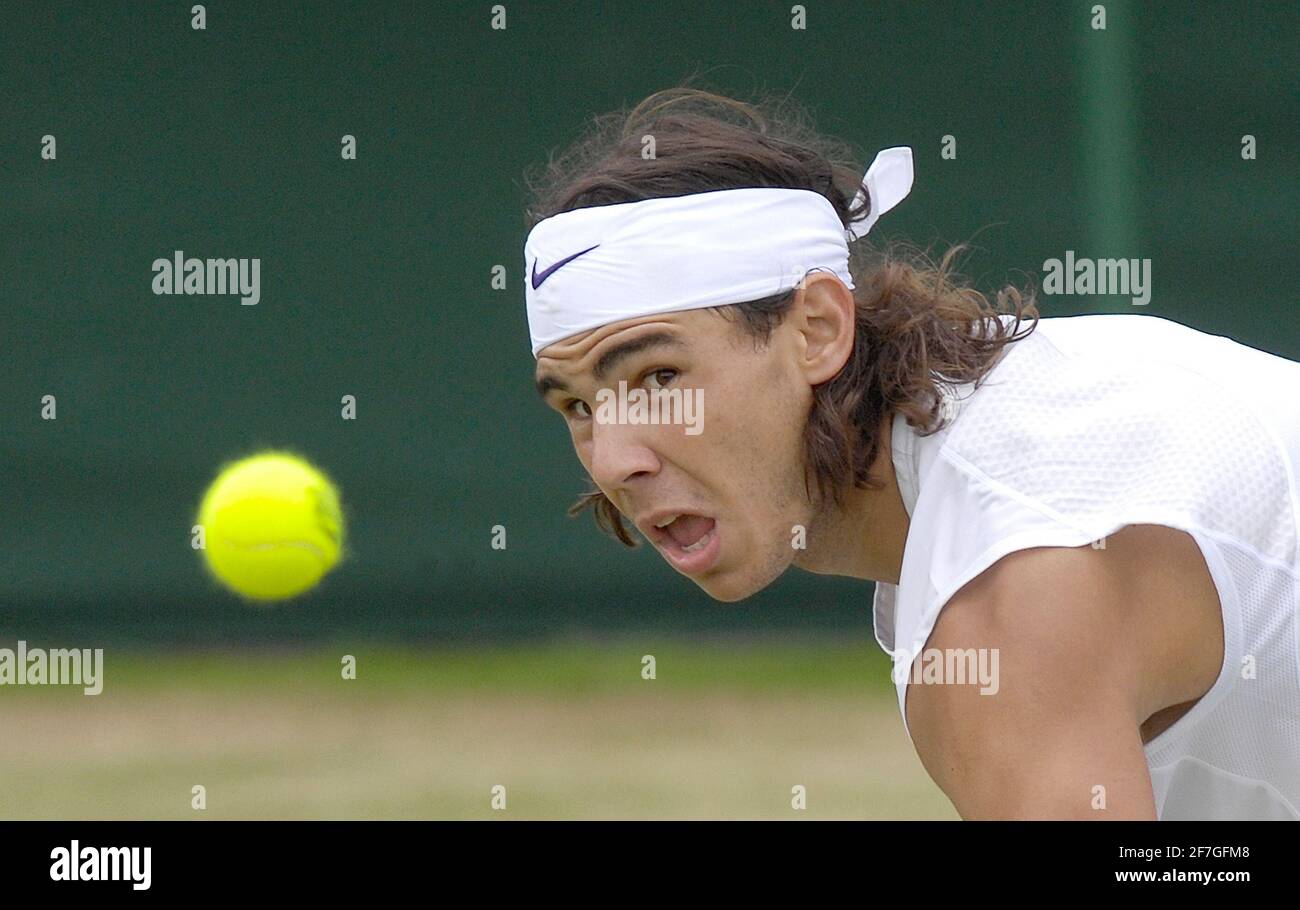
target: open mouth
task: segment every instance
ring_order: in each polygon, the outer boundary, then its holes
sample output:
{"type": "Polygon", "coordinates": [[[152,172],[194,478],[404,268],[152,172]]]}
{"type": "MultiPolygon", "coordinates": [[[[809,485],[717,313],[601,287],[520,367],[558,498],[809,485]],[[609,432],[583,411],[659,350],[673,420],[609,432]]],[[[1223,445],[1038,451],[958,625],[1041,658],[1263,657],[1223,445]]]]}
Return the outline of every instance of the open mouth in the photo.
{"type": "Polygon", "coordinates": [[[707,569],[716,561],[719,551],[719,536],[716,520],[708,516],[690,513],[666,513],[658,516],[652,521],[647,534],[675,567],[685,574],[694,574],[707,569]]]}

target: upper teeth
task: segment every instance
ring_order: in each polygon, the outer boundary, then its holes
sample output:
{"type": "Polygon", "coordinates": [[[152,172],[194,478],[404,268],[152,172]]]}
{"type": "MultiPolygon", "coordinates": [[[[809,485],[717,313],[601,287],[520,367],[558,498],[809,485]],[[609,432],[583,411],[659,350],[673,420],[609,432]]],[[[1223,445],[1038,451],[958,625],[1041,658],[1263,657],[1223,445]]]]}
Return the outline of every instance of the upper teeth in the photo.
{"type": "Polygon", "coordinates": [[[661,530],[681,516],[679,514],[675,514],[654,525],[661,530]]]}

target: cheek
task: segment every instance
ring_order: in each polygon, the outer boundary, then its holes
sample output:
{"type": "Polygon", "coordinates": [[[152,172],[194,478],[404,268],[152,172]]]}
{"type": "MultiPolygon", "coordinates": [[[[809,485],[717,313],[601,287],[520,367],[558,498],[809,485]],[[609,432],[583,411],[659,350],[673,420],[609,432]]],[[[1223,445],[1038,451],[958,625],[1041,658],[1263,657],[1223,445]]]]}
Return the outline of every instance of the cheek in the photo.
{"type": "Polygon", "coordinates": [[[767,358],[751,358],[740,361],[717,386],[718,409],[728,421],[739,424],[741,429],[771,437],[776,435],[792,401],[794,391],[778,365],[767,358]]]}
{"type": "Polygon", "coordinates": [[[810,401],[808,388],[792,385],[784,375],[774,368],[753,373],[740,393],[744,403],[738,410],[744,414],[744,426],[739,429],[748,436],[748,450],[763,455],[765,461],[784,464],[796,443],[802,436],[810,401]]]}
{"type": "Polygon", "coordinates": [[[805,418],[811,399],[807,388],[793,387],[781,378],[757,372],[736,388],[730,390],[732,397],[717,410],[722,412],[714,424],[718,431],[719,447],[725,451],[729,485],[742,492],[746,510],[752,514],[775,511],[784,514],[796,492],[801,491],[805,418]]]}

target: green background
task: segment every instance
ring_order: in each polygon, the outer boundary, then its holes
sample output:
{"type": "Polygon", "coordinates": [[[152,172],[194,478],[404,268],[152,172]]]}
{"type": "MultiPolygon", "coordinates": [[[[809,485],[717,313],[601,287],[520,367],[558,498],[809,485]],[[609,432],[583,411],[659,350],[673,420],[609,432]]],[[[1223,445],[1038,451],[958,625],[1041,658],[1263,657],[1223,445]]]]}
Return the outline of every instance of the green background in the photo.
{"type": "Polygon", "coordinates": [[[965,271],[982,291],[1038,277],[1044,259],[1065,254],[1151,258],[1153,302],[1139,311],[1124,298],[1045,297],[1043,315],[1146,311],[1300,359],[1297,288],[1297,7],[1290,3],[1109,3],[1106,32],[1089,29],[1091,3],[808,3],[808,30],[789,28],[790,3],[507,3],[508,29],[491,31],[489,3],[207,3],[207,31],[191,31],[189,3],[3,3],[0,20],[0,636],[43,644],[289,642],[356,636],[467,641],[588,630],[835,630],[870,636],[870,585],[794,572],[748,602],[715,604],[647,547],[633,553],[562,511],[586,485],[562,424],[535,399],[521,283],[525,170],[577,137],[587,117],[630,103],[702,69],[706,86],[727,93],[792,92],[829,131],[868,154],[894,144],[914,146],[917,185],[873,234],[938,246],[975,238],[965,271]],[[348,557],[317,591],[288,607],[253,609],[215,586],[189,544],[197,499],[223,461],[269,446],[293,447],[323,466],[341,486],[350,527],[348,557]],[[255,307],[217,296],[154,297],[150,264],[179,248],[194,257],[260,257],[263,299],[255,307]],[[1241,135],[1257,136],[1259,160],[1241,160],[1241,135]],[[339,419],[342,395],[357,396],[358,420],[339,419]],[[340,159],[341,135],[357,136],[358,160],[340,159]],[[58,420],[39,419],[45,394],[58,396],[58,420]],[[40,159],[44,134],[57,137],[58,161],[40,159]],[[490,549],[494,524],[507,526],[508,549],[490,549]],[[957,159],[939,158],[943,135],[957,137],[957,159]],[[495,265],[508,268],[508,288],[489,287],[495,265]]]}

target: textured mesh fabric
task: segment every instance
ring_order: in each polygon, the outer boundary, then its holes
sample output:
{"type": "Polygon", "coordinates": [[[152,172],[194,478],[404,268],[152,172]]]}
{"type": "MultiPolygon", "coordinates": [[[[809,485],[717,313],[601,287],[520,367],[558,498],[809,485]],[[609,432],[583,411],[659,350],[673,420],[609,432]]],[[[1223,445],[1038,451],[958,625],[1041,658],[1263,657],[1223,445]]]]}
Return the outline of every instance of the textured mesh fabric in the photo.
{"type": "MultiPolygon", "coordinates": [[[[961,389],[952,404],[957,416],[947,430],[920,438],[898,419],[893,430],[895,469],[912,518],[899,585],[878,584],[875,611],[878,639],[900,664],[920,653],[944,604],[958,589],[1009,552],[1036,546],[1084,546],[1129,524],[1162,524],[1189,532],[1199,544],[1220,595],[1226,650],[1219,680],[1191,711],[1145,747],[1161,818],[1300,818],[1300,647],[1297,636],[1300,590],[1295,465],[1300,463],[1300,365],[1150,316],[1092,316],[1043,320],[1029,339],[1013,344],[980,389],[961,389]]],[[[905,707],[907,673],[896,672],[900,710],[905,707]]]]}

